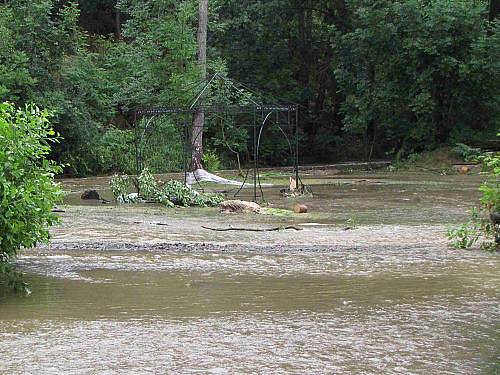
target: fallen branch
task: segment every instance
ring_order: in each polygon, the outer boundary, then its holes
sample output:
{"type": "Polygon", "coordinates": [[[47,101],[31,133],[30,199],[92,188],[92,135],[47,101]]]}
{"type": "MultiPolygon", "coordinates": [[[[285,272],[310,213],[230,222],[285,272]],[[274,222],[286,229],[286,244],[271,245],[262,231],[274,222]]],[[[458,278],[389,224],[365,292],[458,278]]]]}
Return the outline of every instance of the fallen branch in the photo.
{"type": "Polygon", "coordinates": [[[147,224],[161,226],[167,226],[170,224],[158,222],[152,222],[148,223],[148,222],[135,221],[132,223],[137,224],[147,224]]]}
{"type": "Polygon", "coordinates": [[[200,226],[204,229],[220,232],[229,231],[240,231],[261,232],[267,232],[285,230],[292,229],[297,231],[301,231],[303,229],[298,227],[294,226],[276,227],[270,228],[265,228],[261,229],[257,228],[237,228],[233,227],[225,228],[213,228],[205,226],[200,226]]]}

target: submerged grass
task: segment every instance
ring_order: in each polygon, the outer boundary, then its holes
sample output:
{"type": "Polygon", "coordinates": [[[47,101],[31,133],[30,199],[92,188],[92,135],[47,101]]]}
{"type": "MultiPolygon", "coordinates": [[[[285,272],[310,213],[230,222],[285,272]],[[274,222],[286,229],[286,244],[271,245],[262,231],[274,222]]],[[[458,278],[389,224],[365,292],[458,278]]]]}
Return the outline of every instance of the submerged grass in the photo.
{"type": "Polygon", "coordinates": [[[283,209],[279,208],[264,208],[263,210],[263,214],[275,216],[280,217],[292,217],[296,215],[292,210],[283,209]]]}

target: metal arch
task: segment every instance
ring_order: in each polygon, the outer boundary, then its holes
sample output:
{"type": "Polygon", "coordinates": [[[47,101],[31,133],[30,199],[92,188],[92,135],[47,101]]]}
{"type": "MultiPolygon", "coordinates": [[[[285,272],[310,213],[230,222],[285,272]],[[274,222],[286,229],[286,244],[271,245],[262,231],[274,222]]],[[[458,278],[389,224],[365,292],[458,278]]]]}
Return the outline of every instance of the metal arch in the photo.
{"type": "MultiPolygon", "coordinates": [[[[274,111],[270,111],[265,117],[261,124],[257,141],[257,151],[256,149],[257,162],[260,158],[260,147],[261,139],[265,125],[268,120],[273,113],[279,113],[274,111]]],[[[289,153],[295,160],[295,156],[293,152],[292,145],[288,136],[280,125],[278,120],[275,124],[283,135],[288,144],[289,153]]],[[[260,173],[257,173],[258,182],[261,193],[263,198],[263,192],[260,177],[260,173]]],[[[257,164],[257,166],[257,172],[259,169],[257,164]]],[[[294,168],[296,167],[294,164],[294,168]]],[[[298,179],[297,182],[298,185],[298,179]]]]}
{"type": "Polygon", "coordinates": [[[142,129],[138,129],[143,131],[139,134],[136,134],[136,170],[137,176],[139,176],[140,172],[140,170],[142,170],[143,159],[142,155],[144,150],[143,151],[144,146],[143,143],[148,129],[150,124],[154,121],[155,117],[156,116],[153,116],[146,120],[146,126],[142,129]]]}
{"type": "MultiPolygon", "coordinates": [[[[257,200],[257,184],[260,191],[260,197],[265,200],[260,178],[259,166],[261,143],[265,126],[272,114],[277,113],[276,125],[286,140],[293,160],[294,173],[298,184],[300,180],[298,160],[299,144],[299,105],[295,103],[282,104],[281,98],[275,99],[259,90],[254,89],[226,77],[218,72],[209,78],[190,85],[186,88],[188,92],[193,87],[202,89],[195,96],[193,101],[186,106],[166,106],[160,107],[138,108],[133,111],[136,130],[136,141],[135,139],[138,175],[144,163],[141,144],[147,140],[145,136],[148,131],[153,132],[151,125],[155,119],[165,116],[179,116],[181,121],[172,121],[179,131],[179,123],[181,136],[183,140],[183,159],[184,179],[187,183],[187,171],[192,168],[192,161],[188,162],[191,140],[189,116],[198,111],[215,114],[224,113],[253,115],[254,119],[253,123],[241,124],[240,128],[244,127],[253,128],[253,170],[254,200],[257,200]],[[222,103],[214,103],[217,97],[207,102],[203,102],[203,97],[209,88],[216,80],[225,84],[233,91],[227,100],[222,99],[222,103]],[[138,120],[146,118],[146,125],[143,129],[139,129],[138,120]],[[287,114],[286,123],[281,123],[279,114],[287,114]],[[284,131],[285,126],[291,133],[295,135],[293,144],[289,133],[284,131]],[[236,104],[230,104],[230,100],[236,100],[236,104]],[[236,98],[244,98],[242,102],[236,98]],[[291,117],[295,113],[294,119],[291,117]]],[[[242,184],[235,194],[236,197],[247,183],[252,167],[249,167],[242,184]]]]}

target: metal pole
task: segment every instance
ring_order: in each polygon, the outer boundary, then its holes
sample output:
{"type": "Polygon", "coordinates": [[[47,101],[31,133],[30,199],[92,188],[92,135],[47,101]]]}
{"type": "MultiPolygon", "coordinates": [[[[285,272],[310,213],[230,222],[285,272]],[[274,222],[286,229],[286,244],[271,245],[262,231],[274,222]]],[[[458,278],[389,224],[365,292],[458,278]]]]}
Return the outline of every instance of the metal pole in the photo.
{"type": "Polygon", "coordinates": [[[254,110],[254,115],[253,134],[253,138],[254,158],[254,169],[253,173],[254,191],[254,197],[253,201],[256,202],[257,200],[257,148],[257,125],[255,109],[254,110]]]}
{"type": "Polygon", "coordinates": [[[295,169],[297,185],[297,188],[299,188],[299,159],[298,161],[299,155],[299,136],[298,129],[299,119],[298,106],[295,110],[295,169]]]}
{"type": "Polygon", "coordinates": [[[139,175],[139,135],[137,119],[137,113],[134,109],[134,119],[135,139],[135,146],[136,166],[136,173],[138,177],[139,175]]]}
{"type": "Polygon", "coordinates": [[[188,144],[189,140],[188,139],[188,133],[189,135],[188,128],[188,115],[185,113],[182,114],[183,122],[184,139],[183,144],[183,154],[184,154],[183,158],[184,180],[184,184],[187,184],[187,162],[188,144]]]}

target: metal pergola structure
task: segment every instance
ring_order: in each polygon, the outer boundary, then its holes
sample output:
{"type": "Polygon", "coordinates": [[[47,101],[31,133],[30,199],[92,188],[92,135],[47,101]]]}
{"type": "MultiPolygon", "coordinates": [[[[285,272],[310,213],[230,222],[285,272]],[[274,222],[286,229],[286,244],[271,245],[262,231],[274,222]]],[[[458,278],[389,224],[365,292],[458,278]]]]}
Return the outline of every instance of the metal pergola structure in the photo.
{"type": "Polygon", "coordinates": [[[172,106],[145,108],[138,108],[133,111],[135,127],[135,147],[137,176],[148,164],[144,151],[149,142],[156,137],[155,130],[159,119],[168,118],[176,124],[182,143],[184,183],[188,183],[188,176],[194,167],[191,160],[193,140],[201,136],[201,132],[193,135],[193,117],[195,113],[201,111],[207,115],[232,116],[240,116],[237,128],[247,128],[248,135],[251,140],[248,145],[251,158],[248,162],[247,171],[243,181],[235,193],[235,197],[239,195],[243,188],[250,185],[253,189],[253,200],[265,200],[260,177],[261,153],[261,143],[265,130],[271,127],[275,127],[287,141],[290,156],[293,162],[293,173],[298,188],[300,183],[299,168],[299,108],[297,104],[283,103],[259,91],[250,88],[218,73],[198,83],[199,89],[190,104],[186,106],[172,106]],[[222,90],[230,99],[218,96],[222,90]],[[247,183],[248,179],[252,179],[252,184],[247,183]]]}

